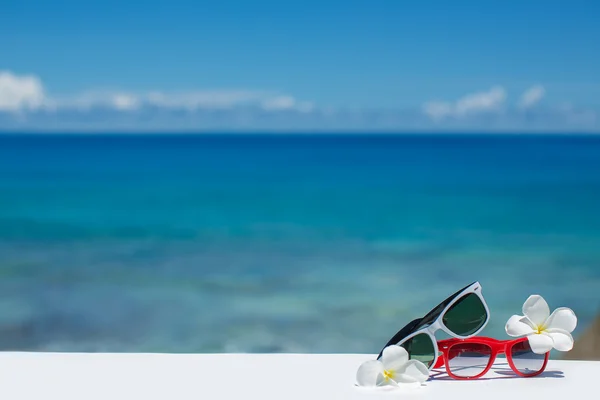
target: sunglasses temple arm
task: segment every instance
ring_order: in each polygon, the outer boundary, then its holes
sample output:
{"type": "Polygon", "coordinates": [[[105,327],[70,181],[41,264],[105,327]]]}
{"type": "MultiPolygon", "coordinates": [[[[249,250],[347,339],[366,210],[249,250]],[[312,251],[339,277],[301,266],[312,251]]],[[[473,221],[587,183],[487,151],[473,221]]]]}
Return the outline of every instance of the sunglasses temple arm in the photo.
{"type": "Polygon", "coordinates": [[[433,366],[432,368],[434,369],[441,368],[445,363],[444,355],[443,354],[439,354],[439,355],[436,362],[433,366]]]}

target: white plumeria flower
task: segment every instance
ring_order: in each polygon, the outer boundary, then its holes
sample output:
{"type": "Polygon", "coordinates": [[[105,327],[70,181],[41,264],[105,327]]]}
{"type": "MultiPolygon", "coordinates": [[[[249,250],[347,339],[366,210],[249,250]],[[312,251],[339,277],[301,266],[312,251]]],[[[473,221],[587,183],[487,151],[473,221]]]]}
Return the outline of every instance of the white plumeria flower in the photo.
{"type": "Polygon", "coordinates": [[[540,295],[531,295],[525,302],[522,309],[524,316],[514,315],[509,319],[505,327],[507,334],[514,337],[527,336],[530,345],[533,352],[539,354],[543,354],[549,351],[553,348],[559,351],[568,351],[572,349],[574,343],[571,333],[575,328],[577,324],[577,318],[573,310],[565,307],[558,308],[551,314],[547,303],[540,295]]]}
{"type": "Polygon", "coordinates": [[[380,360],[372,360],[364,362],[358,369],[356,377],[358,385],[363,386],[383,386],[387,385],[398,386],[398,383],[421,383],[426,381],[429,376],[429,370],[423,363],[417,360],[409,360],[408,352],[403,347],[396,345],[391,345],[384,349],[380,360]]]}

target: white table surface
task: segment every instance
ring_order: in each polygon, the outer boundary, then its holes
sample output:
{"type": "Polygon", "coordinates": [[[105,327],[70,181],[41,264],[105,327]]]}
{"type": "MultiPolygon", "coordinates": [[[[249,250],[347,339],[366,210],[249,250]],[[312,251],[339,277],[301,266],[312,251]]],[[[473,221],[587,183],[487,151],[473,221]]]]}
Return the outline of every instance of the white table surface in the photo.
{"type": "Polygon", "coordinates": [[[44,353],[0,352],[0,400],[33,399],[89,400],[96,399],[186,399],[203,400],[226,399],[265,399],[290,400],[396,398],[424,398],[444,400],[480,398],[484,400],[505,399],[555,399],[568,400],[574,396],[596,398],[600,381],[600,362],[550,360],[544,374],[534,378],[524,378],[503,374],[505,366],[494,368],[482,379],[470,381],[458,381],[450,379],[444,374],[436,374],[422,386],[410,386],[392,390],[355,387],[355,371],[364,360],[373,359],[376,355],[246,354],[168,354],[44,353]]]}

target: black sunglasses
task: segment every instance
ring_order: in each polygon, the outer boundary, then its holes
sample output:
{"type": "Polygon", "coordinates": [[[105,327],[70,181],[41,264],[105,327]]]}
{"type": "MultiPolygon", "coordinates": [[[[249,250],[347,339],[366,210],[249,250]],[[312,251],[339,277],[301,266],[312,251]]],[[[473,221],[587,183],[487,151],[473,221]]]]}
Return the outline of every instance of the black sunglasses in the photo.
{"type": "Polygon", "coordinates": [[[434,335],[437,330],[441,330],[458,339],[465,339],[476,335],[483,330],[489,319],[489,310],[481,291],[481,285],[477,282],[473,282],[453,294],[425,315],[410,322],[400,330],[388,341],[379,354],[377,359],[381,358],[384,349],[391,345],[399,345],[405,348],[411,358],[418,359],[426,364],[430,368],[434,365],[438,354],[437,342],[434,335]]]}

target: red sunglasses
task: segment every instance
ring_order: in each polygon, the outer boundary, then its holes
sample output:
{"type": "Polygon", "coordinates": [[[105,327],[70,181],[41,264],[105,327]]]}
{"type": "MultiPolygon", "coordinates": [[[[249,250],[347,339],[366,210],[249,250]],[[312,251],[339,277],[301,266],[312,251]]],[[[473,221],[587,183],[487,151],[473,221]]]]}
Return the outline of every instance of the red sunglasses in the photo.
{"type": "Polygon", "coordinates": [[[540,374],[545,370],[549,357],[549,353],[539,354],[533,352],[526,337],[513,340],[499,340],[487,337],[474,337],[467,339],[448,339],[438,341],[438,347],[442,352],[433,368],[441,368],[444,364],[449,377],[461,380],[478,378],[486,374],[492,366],[498,354],[505,354],[510,368],[518,375],[524,377],[532,377],[540,374]]]}

